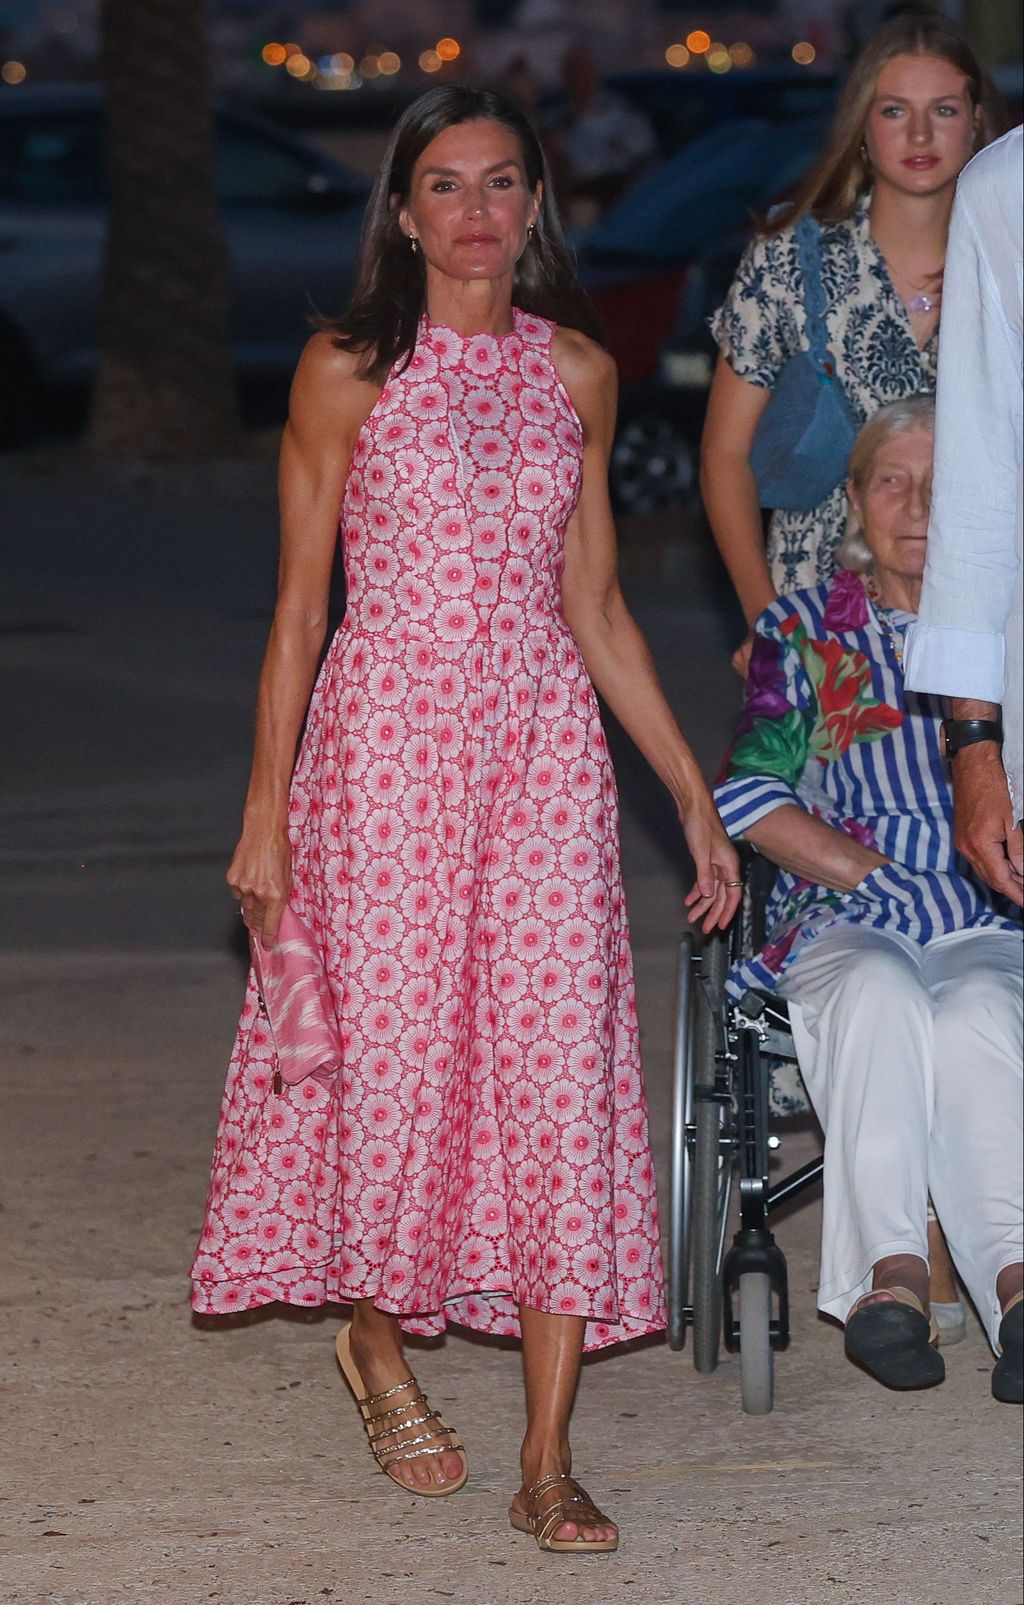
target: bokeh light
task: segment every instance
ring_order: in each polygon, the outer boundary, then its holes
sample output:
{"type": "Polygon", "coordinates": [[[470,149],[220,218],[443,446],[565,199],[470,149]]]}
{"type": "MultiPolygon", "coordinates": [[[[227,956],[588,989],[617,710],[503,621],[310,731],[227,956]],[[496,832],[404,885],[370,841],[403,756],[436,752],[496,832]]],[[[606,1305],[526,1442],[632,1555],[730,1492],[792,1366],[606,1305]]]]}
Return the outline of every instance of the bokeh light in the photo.
{"type": "Polygon", "coordinates": [[[401,58],[396,52],[388,50],[381,53],[377,59],[378,68],[380,73],[385,76],[393,76],[401,70],[401,58]]]}
{"type": "Polygon", "coordinates": [[[806,41],[799,41],[793,47],[791,52],[792,58],[798,65],[809,65],[813,63],[817,54],[814,46],[806,41]]]}
{"type": "Polygon", "coordinates": [[[445,37],[437,41],[436,52],[443,62],[450,62],[455,60],[461,55],[461,46],[457,40],[451,37],[445,37]]]}
{"type": "Polygon", "coordinates": [[[690,31],[685,42],[690,54],[703,55],[711,48],[712,42],[710,35],[702,29],[690,31]]]}
{"type": "Polygon", "coordinates": [[[309,58],[300,51],[289,56],[285,64],[286,70],[290,75],[298,79],[306,78],[312,75],[315,69],[309,58]]]}
{"type": "Polygon", "coordinates": [[[442,59],[436,50],[430,49],[421,53],[418,59],[419,68],[426,73],[433,73],[439,71],[443,65],[442,59]]]}
{"type": "Polygon", "coordinates": [[[741,41],[731,46],[729,52],[732,61],[735,66],[742,68],[752,65],[756,59],[755,53],[748,43],[741,41]]]}
{"type": "Polygon", "coordinates": [[[730,53],[721,43],[713,42],[708,51],[705,58],[708,66],[712,72],[721,74],[731,70],[733,63],[730,53]]]}
{"type": "Polygon", "coordinates": [[[23,63],[17,60],[8,60],[0,69],[0,77],[8,85],[15,86],[24,82],[28,75],[27,69],[23,63]]]}
{"type": "Polygon", "coordinates": [[[261,53],[263,62],[270,67],[278,67],[284,64],[287,59],[288,53],[285,47],[281,43],[271,42],[264,46],[261,53]]]}
{"type": "Polygon", "coordinates": [[[373,80],[380,75],[379,57],[375,54],[369,53],[360,60],[358,69],[360,76],[368,80],[373,80]]]}
{"type": "Polygon", "coordinates": [[[666,63],[673,68],[684,68],[690,60],[690,53],[684,45],[676,43],[669,46],[665,52],[666,63]]]}
{"type": "Polygon", "coordinates": [[[348,52],[337,52],[331,57],[332,69],[336,74],[351,74],[355,69],[355,60],[348,52]]]}

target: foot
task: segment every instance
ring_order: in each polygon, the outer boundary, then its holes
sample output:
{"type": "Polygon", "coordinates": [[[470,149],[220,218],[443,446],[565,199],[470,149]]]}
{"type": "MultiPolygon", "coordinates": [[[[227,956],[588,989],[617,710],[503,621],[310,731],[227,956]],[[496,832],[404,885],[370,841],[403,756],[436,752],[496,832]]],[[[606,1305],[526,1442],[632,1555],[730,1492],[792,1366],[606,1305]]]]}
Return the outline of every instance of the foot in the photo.
{"type": "Polygon", "coordinates": [[[945,1379],[944,1363],[934,1344],[935,1330],[921,1308],[922,1299],[916,1289],[894,1285],[890,1288],[879,1288],[857,1301],[848,1313],[844,1336],[845,1352],[849,1358],[887,1386],[896,1389],[912,1389],[933,1386],[945,1379]]]}
{"type": "Polygon", "coordinates": [[[1005,1304],[998,1335],[1000,1352],[992,1376],[992,1392],[995,1399],[1001,1402],[1014,1403],[1024,1402],[1024,1307],[1019,1292],[1005,1304]]]}
{"type": "MultiPolygon", "coordinates": [[[[376,1311],[372,1334],[367,1334],[357,1316],[353,1321],[351,1336],[351,1352],[369,1396],[385,1393],[394,1388],[402,1390],[368,1409],[369,1419],[374,1420],[410,1401],[420,1389],[405,1363],[397,1321],[389,1320],[394,1331],[388,1332],[376,1311]]],[[[387,1467],[387,1474],[414,1491],[434,1485],[443,1487],[462,1479],[465,1464],[462,1454],[443,1447],[450,1439],[443,1433],[430,1434],[429,1424],[413,1429],[416,1436],[425,1435],[425,1442],[416,1445],[416,1450],[429,1451],[435,1447],[442,1449],[442,1454],[424,1452],[409,1460],[399,1460],[387,1467]]],[[[390,1421],[402,1424],[403,1416],[390,1416],[390,1421]]],[[[389,1446],[386,1438],[378,1446],[386,1452],[389,1446]]],[[[421,1409],[409,1414],[426,1413],[421,1409]]]]}
{"type": "Polygon", "coordinates": [[[873,1283],[871,1291],[858,1300],[850,1314],[873,1305],[895,1302],[892,1288],[906,1288],[918,1298],[927,1317],[930,1305],[929,1268],[925,1261],[915,1256],[901,1255],[880,1260],[873,1268],[873,1283]]]}
{"type": "MultiPolygon", "coordinates": [[[[542,1520],[545,1513],[555,1504],[575,1491],[569,1481],[570,1456],[564,1455],[541,1457],[538,1461],[523,1465],[523,1483],[513,1500],[511,1509],[524,1518],[538,1517],[542,1520]],[[535,1503],[530,1499],[530,1491],[541,1479],[557,1473],[563,1479],[542,1490],[535,1503]]],[[[586,1542],[616,1542],[619,1535],[617,1525],[610,1521],[604,1520],[598,1524],[568,1521],[562,1523],[549,1535],[553,1540],[570,1542],[580,1539],[586,1542]]]]}

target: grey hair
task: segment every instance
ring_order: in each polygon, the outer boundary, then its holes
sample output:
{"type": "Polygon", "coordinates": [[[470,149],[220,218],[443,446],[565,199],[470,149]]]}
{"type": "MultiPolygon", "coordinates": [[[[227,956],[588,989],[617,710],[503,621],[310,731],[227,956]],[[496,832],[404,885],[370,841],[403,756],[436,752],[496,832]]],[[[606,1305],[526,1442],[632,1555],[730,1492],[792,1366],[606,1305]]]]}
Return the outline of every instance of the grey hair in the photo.
{"type": "MultiPolygon", "coordinates": [[[[881,407],[864,425],[855,440],[849,461],[848,478],[863,499],[878,448],[895,434],[921,429],[934,433],[935,423],[935,401],[933,395],[920,393],[881,407]]],[[[855,573],[864,573],[871,569],[874,560],[851,499],[848,508],[846,529],[836,553],[837,566],[855,573]]]]}

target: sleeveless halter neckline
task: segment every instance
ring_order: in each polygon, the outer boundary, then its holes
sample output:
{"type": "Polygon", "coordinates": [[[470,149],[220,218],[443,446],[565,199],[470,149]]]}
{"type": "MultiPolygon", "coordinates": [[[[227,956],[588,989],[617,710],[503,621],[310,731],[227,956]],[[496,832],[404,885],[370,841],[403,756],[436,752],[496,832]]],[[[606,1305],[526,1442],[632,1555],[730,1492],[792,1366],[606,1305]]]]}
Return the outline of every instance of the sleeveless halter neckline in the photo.
{"type": "Polygon", "coordinates": [[[425,341],[433,337],[439,337],[445,344],[454,343],[460,350],[478,343],[489,343],[501,349],[508,341],[547,336],[548,341],[555,328],[549,321],[533,314],[529,314],[513,305],[512,309],[513,327],[501,335],[486,330],[463,335],[447,324],[432,321],[426,311],[421,315],[417,336],[425,341]]]}

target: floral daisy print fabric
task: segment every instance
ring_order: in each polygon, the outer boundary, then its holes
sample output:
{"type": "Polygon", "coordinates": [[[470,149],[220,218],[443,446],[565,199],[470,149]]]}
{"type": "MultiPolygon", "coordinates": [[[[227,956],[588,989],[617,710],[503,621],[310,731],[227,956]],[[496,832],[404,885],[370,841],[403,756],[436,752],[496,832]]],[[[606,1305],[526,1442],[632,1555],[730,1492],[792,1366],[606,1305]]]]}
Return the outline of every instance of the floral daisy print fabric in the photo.
{"type": "Polygon", "coordinates": [[[413,1333],[439,1334],[449,1318],[484,1332],[518,1336],[518,1306],[584,1317],[589,1350],[665,1326],[654,1173],[640,1068],[631,958],[621,882],[615,785],[594,692],[561,610],[562,540],[582,479],[582,429],[549,355],[553,325],[517,311],[510,335],[465,337],[423,322],[411,362],[390,377],[356,444],[341,514],[348,606],[313,693],[290,796],[294,910],[319,942],[341,1032],[343,1068],[329,1087],[313,1078],[275,1092],[275,1050],[251,975],[223,1102],[206,1217],[193,1270],[193,1305],[203,1313],[229,1313],[276,1300],[302,1305],[372,1298],[413,1333]]]}

